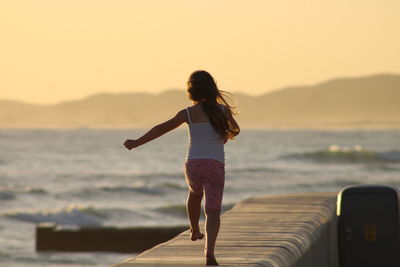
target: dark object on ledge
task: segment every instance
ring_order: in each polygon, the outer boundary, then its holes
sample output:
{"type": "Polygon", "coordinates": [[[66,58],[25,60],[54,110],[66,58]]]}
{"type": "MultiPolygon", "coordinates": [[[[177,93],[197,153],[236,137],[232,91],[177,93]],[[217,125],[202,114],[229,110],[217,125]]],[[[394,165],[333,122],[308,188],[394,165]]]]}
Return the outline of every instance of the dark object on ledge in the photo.
{"type": "Polygon", "coordinates": [[[127,228],[124,229],[116,228],[60,228],[55,224],[51,223],[44,223],[36,225],[36,251],[67,251],[71,252],[92,251],[133,252],[141,252],[159,244],[167,241],[184,231],[188,230],[188,226],[162,227],[149,227],[127,228]]]}
{"type": "Polygon", "coordinates": [[[341,267],[396,267],[400,266],[400,222],[399,205],[400,195],[398,189],[394,187],[381,185],[361,185],[345,187],[339,194],[337,200],[338,230],[339,259],[341,267]]]}

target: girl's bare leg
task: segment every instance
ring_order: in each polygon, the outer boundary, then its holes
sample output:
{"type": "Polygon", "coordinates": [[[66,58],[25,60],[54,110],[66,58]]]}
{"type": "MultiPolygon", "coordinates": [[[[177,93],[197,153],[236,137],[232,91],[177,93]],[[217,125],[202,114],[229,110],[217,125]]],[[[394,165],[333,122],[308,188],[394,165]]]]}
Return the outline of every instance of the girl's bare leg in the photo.
{"type": "Polygon", "coordinates": [[[201,207],[202,196],[195,195],[190,192],[189,193],[187,201],[187,212],[190,223],[191,237],[191,241],[195,241],[199,239],[203,239],[204,235],[200,231],[199,226],[199,222],[201,207]]]}
{"type": "Polygon", "coordinates": [[[206,248],[205,246],[206,264],[209,265],[218,265],[218,261],[217,263],[214,252],[215,246],[216,241],[220,226],[220,210],[206,209],[206,248]]]}

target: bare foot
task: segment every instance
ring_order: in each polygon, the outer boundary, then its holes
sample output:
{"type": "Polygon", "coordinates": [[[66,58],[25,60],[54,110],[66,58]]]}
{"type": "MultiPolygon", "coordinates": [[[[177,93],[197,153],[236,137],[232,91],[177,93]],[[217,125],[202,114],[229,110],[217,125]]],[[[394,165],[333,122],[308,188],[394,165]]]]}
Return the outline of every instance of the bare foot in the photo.
{"type": "Polygon", "coordinates": [[[192,241],[201,240],[204,238],[204,234],[202,233],[198,230],[195,231],[191,230],[191,239],[192,241]]]}
{"type": "Polygon", "coordinates": [[[216,260],[215,256],[213,255],[208,254],[207,256],[206,254],[206,265],[218,266],[219,265],[217,261],[216,260]]]}

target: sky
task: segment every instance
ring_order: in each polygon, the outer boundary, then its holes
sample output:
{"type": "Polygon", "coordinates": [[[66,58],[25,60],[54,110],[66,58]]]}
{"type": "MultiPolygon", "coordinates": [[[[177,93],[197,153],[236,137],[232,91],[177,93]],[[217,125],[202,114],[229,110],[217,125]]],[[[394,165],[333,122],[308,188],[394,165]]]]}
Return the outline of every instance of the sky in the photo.
{"type": "Polygon", "coordinates": [[[246,1],[228,0],[13,0],[0,2],[0,99],[4,99],[46,104],[78,99],[102,92],[114,93],[141,92],[157,93],[169,89],[184,88],[188,77],[194,70],[205,69],[211,73],[222,90],[258,95],[288,86],[313,84],[338,77],[354,77],[382,73],[400,74],[400,0],[252,0],[246,1]]]}

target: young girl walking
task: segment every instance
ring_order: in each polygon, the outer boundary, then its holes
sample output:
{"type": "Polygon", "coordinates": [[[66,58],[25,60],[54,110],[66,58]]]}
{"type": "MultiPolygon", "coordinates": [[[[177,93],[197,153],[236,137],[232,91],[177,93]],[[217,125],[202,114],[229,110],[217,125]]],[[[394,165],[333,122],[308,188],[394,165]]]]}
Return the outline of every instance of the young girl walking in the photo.
{"type": "Polygon", "coordinates": [[[196,71],[191,74],[187,83],[187,89],[188,97],[193,101],[193,105],[180,111],[171,119],[154,127],[141,137],[135,140],[129,139],[124,142],[124,146],[130,150],[157,138],[179,126],[183,123],[187,123],[189,128],[189,142],[187,156],[185,164],[185,176],[189,191],[187,202],[187,212],[190,223],[191,237],[192,242],[204,237],[199,228],[199,222],[202,198],[205,194],[205,212],[206,216],[205,229],[206,242],[204,251],[206,258],[206,265],[218,265],[214,252],[215,245],[220,225],[220,216],[225,177],[224,158],[224,145],[229,139],[233,139],[241,131],[233,116],[232,108],[223,97],[223,92],[219,90],[212,76],[207,71],[196,71]]]}

